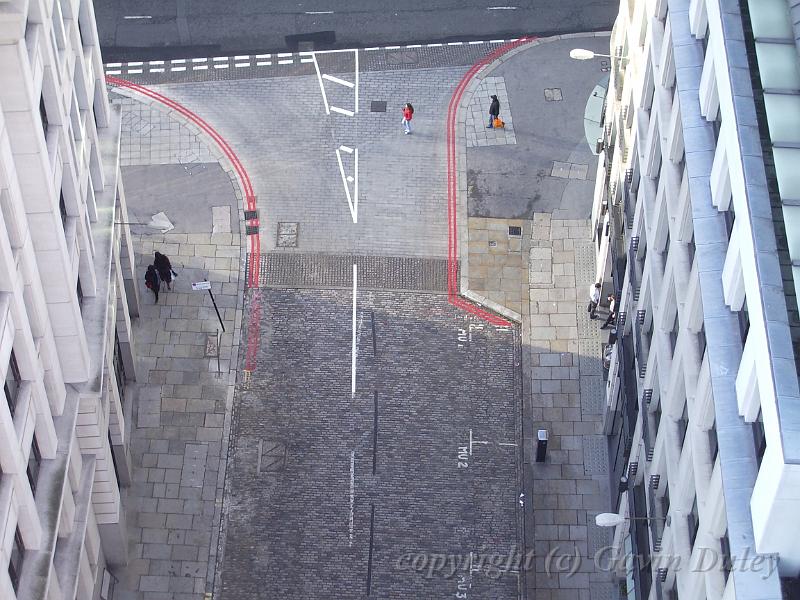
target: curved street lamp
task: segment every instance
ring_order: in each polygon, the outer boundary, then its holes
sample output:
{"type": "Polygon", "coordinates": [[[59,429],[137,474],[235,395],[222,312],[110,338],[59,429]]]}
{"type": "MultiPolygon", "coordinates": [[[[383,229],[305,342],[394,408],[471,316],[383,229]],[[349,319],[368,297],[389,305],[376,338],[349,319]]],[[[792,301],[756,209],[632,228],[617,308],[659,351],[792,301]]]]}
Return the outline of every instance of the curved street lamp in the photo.
{"type": "Polygon", "coordinates": [[[669,518],[647,517],[624,517],[616,513],[601,513],[595,516],[595,524],[600,527],[615,527],[627,521],[631,521],[644,520],[644,521],[657,520],[664,521],[669,525],[669,518]]]}

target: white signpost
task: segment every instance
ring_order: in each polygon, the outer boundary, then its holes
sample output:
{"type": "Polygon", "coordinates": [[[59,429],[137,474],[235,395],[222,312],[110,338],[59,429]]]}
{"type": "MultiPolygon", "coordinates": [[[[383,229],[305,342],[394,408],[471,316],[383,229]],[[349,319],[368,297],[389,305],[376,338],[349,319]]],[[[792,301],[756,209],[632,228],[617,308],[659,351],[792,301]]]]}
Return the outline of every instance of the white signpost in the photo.
{"type": "Polygon", "coordinates": [[[192,286],[193,291],[198,291],[207,290],[211,299],[213,305],[215,309],[221,327],[223,332],[225,332],[225,327],[211,290],[211,282],[206,280],[198,282],[192,282],[191,286],[192,286]]]}
{"type": "Polygon", "coordinates": [[[207,281],[202,281],[196,282],[191,283],[193,291],[207,290],[211,290],[211,282],[207,281]]]}

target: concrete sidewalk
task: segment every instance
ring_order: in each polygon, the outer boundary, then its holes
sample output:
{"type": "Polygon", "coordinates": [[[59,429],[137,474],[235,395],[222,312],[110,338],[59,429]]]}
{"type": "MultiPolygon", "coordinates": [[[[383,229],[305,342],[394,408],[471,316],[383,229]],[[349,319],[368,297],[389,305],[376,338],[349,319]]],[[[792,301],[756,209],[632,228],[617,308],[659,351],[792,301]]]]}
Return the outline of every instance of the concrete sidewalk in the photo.
{"type": "Polygon", "coordinates": [[[156,250],[168,255],[178,276],[169,292],[162,286],[158,305],[149,291],[142,285],[141,314],[135,332],[140,353],[141,382],[134,386],[130,433],[133,482],[127,493],[130,563],[114,573],[119,578],[113,597],[132,600],[196,600],[212,589],[215,573],[222,492],[232,398],[241,325],[242,271],[240,196],[234,180],[195,133],[156,106],[125,97],[114,100],[123,105],[123,173],[132,222],[147,223],[152,215],[163,210],[176,227],[165,234],[145,226],[131,225],[135,240],[137,276],[142,277],[156,250]],[[210,280],[225,330],[222,334],[217,316],[206,291],[192,291],[191,281],[210,280]]]}
{"type": "Polygon", "coordinates": [[[525,547],[537,557],[525,576],[528,597],[540,600],[604,600],[618,597],[611,576],[592,561],[595,552],[610,542],[607,531],[594,525],[594,515],[609,508],[607,440],[602,431],[603,385],[599,320],[591,321],[586,310],[586,295],[594,279],[594,251],[589,221],[597,163],[584,130],[584,112],[596,85],[607,77],[600,60],[579,62],[569,59],[569,50],[578,46],[607,54],[608,36],[589,34],[541,39],[515,49],[479,73],[468,87],[459,112],[459,186],[462,292],[475,300],[522,323],[523,337],[523,398],[525,458],[525,547]],[[498,95],[506,130],[486,129],[489,95],[498,95]],[[536,432],[547,429],[549,440],[546,462],[534,463],[536,432]]]}

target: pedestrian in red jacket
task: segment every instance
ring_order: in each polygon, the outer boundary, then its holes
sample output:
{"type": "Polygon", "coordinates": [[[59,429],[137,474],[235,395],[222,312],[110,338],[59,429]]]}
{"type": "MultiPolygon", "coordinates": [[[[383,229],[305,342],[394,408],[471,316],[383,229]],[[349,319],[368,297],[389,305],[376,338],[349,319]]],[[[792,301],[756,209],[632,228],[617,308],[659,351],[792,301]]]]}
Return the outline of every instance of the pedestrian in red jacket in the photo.
{"type": "Polygon", "coordinates": [[[403,107],[403,116],[402,123],[404,128],[404,132],[407,136],[412,133],[412,131],[410,123],[413,117],[414,112],[414,108],[410,103],[406,103],[403,107]]]}

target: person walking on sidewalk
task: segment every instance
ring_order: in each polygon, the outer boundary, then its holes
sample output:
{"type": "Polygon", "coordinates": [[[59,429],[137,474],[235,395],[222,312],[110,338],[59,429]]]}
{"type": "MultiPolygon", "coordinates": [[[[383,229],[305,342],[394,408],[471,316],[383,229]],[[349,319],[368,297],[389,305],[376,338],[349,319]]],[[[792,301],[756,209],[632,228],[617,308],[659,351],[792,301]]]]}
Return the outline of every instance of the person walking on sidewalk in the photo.
{"type": "Polygon", "coordinates": [[[489,112],[489,123],[487,128],[494,128],[494,119],[499,118],[500,110],[500,103],[498,98],[495,94],[491,96],[492,101],[490,105],[489,112]]]}
{"type": "Polygon", "coordinates": [[[605,329],[606,327],[613,323],[616,317],[616,300],[613,294],[608,294],[609,308],[609,312],[608,316],[606,320],[601,327],[601,329],[605,329]]]}
{"type": "Polygon", "coordinates": [[[596,310],[599,304],[601,293],[601,284],[599,282],[590,287],[588,310],[591,319],[596,319],[596,310]]]}
{"type": "Polygon", "coordinates": [[[412,133],[411,125],[410,123],[413,117],[414,112],[414,108],[410,103],[406,103],[402,109],[403,117],[402,122],[404,129],[405,136],[412,133]]]}
{"type": "Polygon", "coordinates": [[[154,295],[155,299],[154,303],[158,303],[159,292],[160,286],[160,281],[158,273],[154,265],[149,265],[146,272],[145,277],[145,283],[146,287],[152,291],[154,295]]]}
{"type": "Polygon", "coordinates": [[[168,290],[171,290],[171,284],[173,277],[177,275],[172,268],[169,258],[165,255],[156,251],[154,255],[154,262],[153,264],[158,273],[160,280],[164,282],[168,290]]]}

